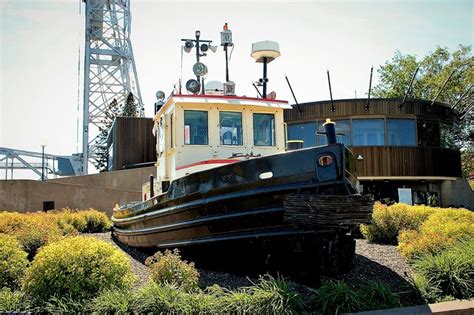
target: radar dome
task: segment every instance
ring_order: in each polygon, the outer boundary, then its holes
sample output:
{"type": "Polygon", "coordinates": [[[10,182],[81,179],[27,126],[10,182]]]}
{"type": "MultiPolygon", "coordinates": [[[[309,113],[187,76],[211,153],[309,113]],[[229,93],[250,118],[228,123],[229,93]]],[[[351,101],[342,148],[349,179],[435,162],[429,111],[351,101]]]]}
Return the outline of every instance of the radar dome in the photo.
{"type": "Polygon", "coordinates": [[[205,88],[206,94],[213,95],[223,95],[224,90],[224,86],[222,82],[218,81],[210,81],[206,83],[205,88]]]}

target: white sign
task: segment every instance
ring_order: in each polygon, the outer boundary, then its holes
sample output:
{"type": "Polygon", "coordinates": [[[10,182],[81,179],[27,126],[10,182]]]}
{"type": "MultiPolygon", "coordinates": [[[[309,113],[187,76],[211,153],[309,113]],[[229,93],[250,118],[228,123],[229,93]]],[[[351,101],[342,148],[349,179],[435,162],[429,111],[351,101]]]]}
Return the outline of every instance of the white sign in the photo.
{"type": "Polygon", "coordinates": [[[400,203],[404,203],[409,205],[413,205],[412,196],[412,189],[410,188],[398,188],[399,202],[400,203]]]}

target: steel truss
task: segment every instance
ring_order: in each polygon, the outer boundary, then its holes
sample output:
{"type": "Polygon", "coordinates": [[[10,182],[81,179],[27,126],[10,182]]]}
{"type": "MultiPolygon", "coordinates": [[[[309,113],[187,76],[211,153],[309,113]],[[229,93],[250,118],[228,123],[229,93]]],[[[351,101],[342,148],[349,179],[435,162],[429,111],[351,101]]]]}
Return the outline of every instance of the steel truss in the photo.
{"type": "Polygon", "coordinates": [[[144,108],[139,87],[136,69],[130,37],[131,25],[130,0],[83,0],[86,4],[85,25],[86,29],[85,40],[83,123],[83,174],[88,174],[88,161],[98,160],[99,149],[105,145],[98,137],[100,128],[105,128],[108,105],[115,99],[120,104],[124,104],[129,93],[133,93],[138,104],[140,118],[144,116],[144,108]]]}

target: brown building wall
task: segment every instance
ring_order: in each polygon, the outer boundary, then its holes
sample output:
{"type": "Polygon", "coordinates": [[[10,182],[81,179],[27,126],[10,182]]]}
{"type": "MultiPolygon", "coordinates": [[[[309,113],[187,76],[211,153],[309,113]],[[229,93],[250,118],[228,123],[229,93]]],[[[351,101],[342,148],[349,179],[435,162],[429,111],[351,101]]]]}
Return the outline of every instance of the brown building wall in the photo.
{"type": "Polygon", "coordinates": [[[48,180],[43,182],[31,180],[4,180],[0,181],[0,210],[26,212],[43,210],[43,202],[48,201],[54,201],[54,206],[57,210],[66,207],[77,209],[85,209],[91,207],[105,212],[110,216],[115,205],[127,202],[141,200],[141,188],[143,183],[148,181],[150,175],[155,173],[156,168],[152,167],[118,171],[82,176],[70,177],[52,180],[48,180]]]}

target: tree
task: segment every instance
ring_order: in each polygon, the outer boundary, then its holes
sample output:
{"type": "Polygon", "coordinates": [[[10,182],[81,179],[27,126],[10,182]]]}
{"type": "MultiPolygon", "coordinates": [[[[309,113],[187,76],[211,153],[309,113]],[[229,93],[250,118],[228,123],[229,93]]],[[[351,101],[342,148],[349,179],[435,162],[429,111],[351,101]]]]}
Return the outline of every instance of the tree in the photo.
{"type": "Polygon", "coordinates": [[[127,117],[136,117],[138,116],[137,105],[134,95],[130,92],[127,97],[126,102],[123,108],[122,115],[122,116],[127,117]]]}
{"type": "MultiPolygon", "coordinates": [[[[462,114],[474,101],[474,58],[471,52],[471,46],[460,45],[452,54],[447,48],[438,47],[431,53],[421,58],[409,54],[403,55],[400,51],[396,51],[392,59],[388,61],[377,70],[380,82],[374,87],[372,92],[375,97],[403,97],[408,87],[415,70],[420,67],[408,97],[432,100],[449,76],[453,73],[450,79],[442,91],[437,100],[453,106],[465,92],[469,91],[456,108],[462,114]]],[[[442,136],[450,139],[449,143],[458,148],[471,151],[474,143],[474,110],[466,114],[452,130],[442,136]]],[[[472,172],[472,162],[468,160],[472,158],[472,154],[463,154],[463,167],[465,173],[472,172]]]]}
{"type": "Polygon", "coordinates": [[[116,99],[114,98],[107,108],[107,111],[105,111],[105,116],[103,120],[104,126],[99,128],[99,133],[95,140],[95,144],[97,148],[97,154],[96,158],[93,163],[98,170],[102,172],[107,170],[107,158],[108,160],[107,142],[108,136],[116,116],[120,113],[120,107],[116,99]]]}

